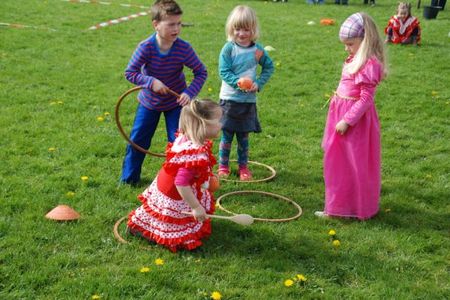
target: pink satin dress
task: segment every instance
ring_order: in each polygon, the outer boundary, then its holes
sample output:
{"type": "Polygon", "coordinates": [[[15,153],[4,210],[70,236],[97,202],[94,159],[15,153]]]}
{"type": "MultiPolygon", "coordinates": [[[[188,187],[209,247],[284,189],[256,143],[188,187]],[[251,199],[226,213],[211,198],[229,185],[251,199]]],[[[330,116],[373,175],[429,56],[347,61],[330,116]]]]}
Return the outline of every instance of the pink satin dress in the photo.
{"type": "Polygon", "coordinates": [[[381,158],[380,125],[374,101],[376,88],[382,78],[383,65],[373,56],[366,63],[356,74],[349,74],[343,70],[339,86],[330,103],[322,145],[324,152],[325,207],[324,212],[329,215],[343,217],[352,217],[360,219],[369,219],[378,213],[381,187],[381,158]],[[344,135],[337,133],[335,127],[341,119],[350,125],[344,135]]]}

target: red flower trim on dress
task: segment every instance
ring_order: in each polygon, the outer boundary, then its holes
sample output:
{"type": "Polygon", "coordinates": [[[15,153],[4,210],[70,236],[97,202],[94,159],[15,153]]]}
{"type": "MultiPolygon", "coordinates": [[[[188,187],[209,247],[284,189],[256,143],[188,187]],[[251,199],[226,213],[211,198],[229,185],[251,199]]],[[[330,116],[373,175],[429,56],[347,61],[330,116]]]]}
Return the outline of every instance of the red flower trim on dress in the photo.
{"type": "Polygon", "coordinates": [[[202,245],[200,239],[208,237],[211,233],[211,220],[206,220],[201,227],[199,231],[187,235],[182,238],[176,238],[172,239],[168,238],[163,238],[151,232],[132,222],[131,219],[135,212],[134,210],[129,214],[128,219],[127,226],[133,230],[140,232],[143,236],[150,241],[153,241],[168,248],[170,251],[175,252],[180,249],[192,250],[202,245]],[[185,244],[185,242],[193,239],[193,243],[185,244]]]}
{"type": "MultiPolygon", "coordinates": [[[[142,194],[138,196],[139,201],[141,202],[143,207],[146,212],[147,213],[153,217],[159,220],[167,223],[171,223],[175,224],[182,225],[188,224],[197,221],[192,216],[188,216],[184,218],[176,218],[165,215],[163,215],[153,210],[147,203],[147,199],[142,194]]],[[[215,211],[215,200],[212,194],[210,196],[211,201],[210,208],[210,209],[205,211],[208,214],[213,214],[215,211]]]]}
{"type": "Polygon", "coordinates": [[[165,215],[163,215],[151,209],[147,203],[147,199],[142,195],[139,195],[138,198],[141,202],[144,209],[148,214],[155,218],[159,220],[167,223],[171,223],[181,225],[190,224],[188,223],[196,222],[194,218],[190,216],[186,216],[185,218],[180,218],[182,219],[172,217],[165,215]]]}
{"type": "Polygon", "coordinates": [[[213,175],[212,170],[212,166],[216,164],[216,160],[211,151],[212,145],[212,141],[208,140],[203,146],[197,149],[186,149],[179,152],[175,152],[171,151],[172,143],[169,143],[166,153],[167,154],[166,161],[163,165],[163,168],[170,174],[176,174],[179,168],[183,167],[193,169],[191,168],[198,169],[200,176],[195,180],[194,185],[197,192],[197,196],[200,200],[203,193],[201,189],[201,186],[204,182],[209,181],[209,177],[213,175]],[[207,160],[184,161],[179,163],[175,162],[170,162],[173,158],[178,157],[189,155],[193,155],[195,154],[206,154],[208,158],[207,160]]]}

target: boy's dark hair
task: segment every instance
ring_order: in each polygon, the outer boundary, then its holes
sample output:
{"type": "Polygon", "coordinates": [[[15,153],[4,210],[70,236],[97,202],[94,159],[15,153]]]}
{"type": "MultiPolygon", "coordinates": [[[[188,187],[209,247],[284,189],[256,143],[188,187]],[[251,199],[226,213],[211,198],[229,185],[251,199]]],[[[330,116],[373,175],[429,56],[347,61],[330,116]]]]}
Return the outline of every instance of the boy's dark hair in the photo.
{"type": "Polygon", "coordinates": [[[151,9],[152,17],[152,21],[161,21],[164,17],[172,15],[180,15],[183,13],[179,5],[173,0],[156,0],[154,4],[152,5],[151,9]]]}

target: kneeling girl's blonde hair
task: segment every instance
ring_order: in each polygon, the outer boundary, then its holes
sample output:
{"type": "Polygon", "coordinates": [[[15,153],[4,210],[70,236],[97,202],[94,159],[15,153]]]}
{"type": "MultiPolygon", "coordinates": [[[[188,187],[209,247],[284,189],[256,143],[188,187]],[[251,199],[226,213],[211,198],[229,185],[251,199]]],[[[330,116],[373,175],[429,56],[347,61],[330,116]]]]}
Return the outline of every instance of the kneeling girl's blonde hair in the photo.
{"type": "Polygon", "coordinates": [[[190,140],[195,143],[199,145],[203,145],[207,137],[206,129],[206,125],[209,120],[213,120],[216,115],[217,115],[217,111],[221,110],[220,106],[215,102],[206,98],[205,100],[192,100],[188,105],[184,106],[181,112],[179,123],[180,132],[184,134],[190,140]]]}

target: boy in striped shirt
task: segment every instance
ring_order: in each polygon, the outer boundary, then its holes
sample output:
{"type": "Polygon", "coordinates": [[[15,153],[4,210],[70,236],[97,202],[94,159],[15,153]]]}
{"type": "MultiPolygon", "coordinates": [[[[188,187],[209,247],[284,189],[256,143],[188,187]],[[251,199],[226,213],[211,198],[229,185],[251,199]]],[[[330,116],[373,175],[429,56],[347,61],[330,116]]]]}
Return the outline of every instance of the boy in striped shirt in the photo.
{"type": "MultiPolygon", "coordinates": [[[[148,38],[139,44],[127,66],[125,73],[126,80],[143,87],[138,96],[139,103],[130,137],[133,142],[145,149],[150,149],[151,140],[157,127],[161,114],[164,113],[168,141],[173,143],[177,131],[179,118],[182,106],[188,104],[200,91],[207,77],[207,70],[189,43],[179,38],[182,23],[181,22],[182,10],[174,0],[157,0],[152,7],[152,22],[155,32],[148,38]],[[183,71],[184,65],[192,70],[194,77],[191,84],[187,86],[183,71]],[[169,93],[169,89],[179,94],[179,98],[169,93]]],[[[121,183],[135,184],[139,182],[141,169],[145,155],[128,144],[122,168],[121,183]]]]}

